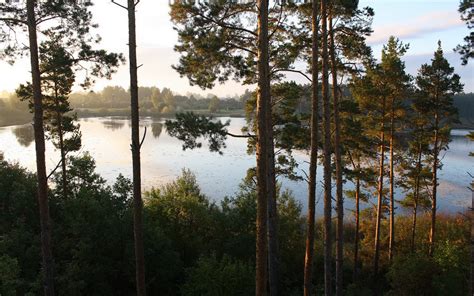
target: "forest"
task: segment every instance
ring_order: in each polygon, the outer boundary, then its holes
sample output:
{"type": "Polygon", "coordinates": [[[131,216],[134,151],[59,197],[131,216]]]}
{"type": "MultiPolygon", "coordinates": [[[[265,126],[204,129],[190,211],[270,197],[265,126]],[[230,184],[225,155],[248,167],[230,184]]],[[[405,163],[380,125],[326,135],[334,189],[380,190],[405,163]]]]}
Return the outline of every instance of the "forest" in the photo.
{"type": "MultiPolygon", "coordinates": [[[[19,125],[32,122],[36,171],[28,171],[19,163],[7,159],[0,150],[0,295],[328,295],[473,295],[473,210],[450,214],[440,207],[440,178],[453,127],[471,129],[467,137],[474,142],[474,93],[464,93],[465,86],[446,56],[442,41],[430,46],[432,55],[413,76],[407,73],[404,59],[411,46],[395,36],[387,36],[378,60],[368,41],[376,15],[372,7],[361,7],[358,0],[268,1],[170,1],[170,18],[178,38],[174,48],[180,59],[172,68],[191,84],[211,92],[206,96],[189,93],[183,95],[168,88],[139,86],[136,11],[140,9],[140,0],[110,1],[128,18],[127,56],[100,48],[100,36],[94,34],[93,1],[28,0],[0,2],[0,58],[12,64],[25,55],[30,63],[29,80],[17,87],[15,93],[0,93],[0,126],[19,125]],[[222,155],[230,138],[245,138],[248,154],[255,156],[255,166],[249,167],[236,193],[217,201],[203,193],[196,176],[200,172],[184,169],[172,182],[145,190],[142,181],[144,133],[139,132],[143,116],[163,117],[165,133],[179,140],[183,150],[207,149],[222,155]],[[95,159],[83,147],[80,117],[130,116],[130,179],[120,174],[112,183],[98,173],[95,159]],[[130,87],[108,86],[99,91],[91,91],[97,79],[110,79],[126,61],[129,71],[130,87]],[[249,87],[241,96],[219,98],[211,93],[214,86],[231,79],[249,87]],[[297,180],[306,188],[305,205],[281,184],[285,179],[297,180]],[[229,130],[230,122],[215,117],[244,116],[246,124],[238,135],[229,130]],[[60,160],[55,167],[48,167],[45,152],[50,142],[60,160]],[[308,170],[298,175],[295,153],[307,155],[308,170]],[[306,83],[288,80],[286,72],[302,76],[306,83]],[[323,203],[323,213],[316,212],[316,203],[323,203]],[[84,91],[72,91],[78,84],[84,91]]],[[[455,49],[465,67],[473,61],[474,34],[472,30],[455,49]]],[[[460,0],[458,15],[470,30],[473,26],[474,4],[471,0],[460,0]]],[[[474,183],[464,185],[474,191],[474,183]]]]}

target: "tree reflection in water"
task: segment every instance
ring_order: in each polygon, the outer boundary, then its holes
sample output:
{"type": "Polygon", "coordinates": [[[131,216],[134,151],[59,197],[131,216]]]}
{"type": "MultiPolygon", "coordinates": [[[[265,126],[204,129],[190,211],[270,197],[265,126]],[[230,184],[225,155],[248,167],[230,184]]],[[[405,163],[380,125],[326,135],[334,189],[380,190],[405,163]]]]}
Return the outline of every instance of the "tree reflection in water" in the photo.
{"type": "Polygon", "coordinates": [[[24,125],[15,127],[12,131],[16,138],[19,144],[25,147],[29,147],[34,140],[34,130],[32,125],[31,124],[28,124],[24,125]]]}
{"type": "Polygon", "coordinates": [[[107,121],[102,121],[102,123],[104,127],[113,131],[119,130],[120,129],[124,127],[125,123],[124,121],[114,120],[105,120],[107,121]]]}
{"type": "Polygon", "coordinates": [[[151,128],[152,126],[152,133],[154,138],[159,138],[160,134],[161,135],[163,127],[163,124],[161,123],[152,123],[151,128]]]}

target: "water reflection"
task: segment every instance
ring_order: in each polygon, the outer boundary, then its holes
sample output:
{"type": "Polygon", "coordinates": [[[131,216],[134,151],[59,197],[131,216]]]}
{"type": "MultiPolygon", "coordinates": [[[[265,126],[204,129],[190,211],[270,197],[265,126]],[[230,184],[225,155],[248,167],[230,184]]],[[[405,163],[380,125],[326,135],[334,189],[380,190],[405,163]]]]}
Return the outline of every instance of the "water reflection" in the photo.
{"type": "MultiPolygon", "coordinates": [[[[247,140],[243,138],[228,138],[224,156],[209,152],[207,148],[183,151],[181,142],[167,134],[162,119],[140,118],[140,135],[143,136],[146,127],[151,135],[147,136],[142,148],[142,182],[144,191],[166,184],[180,174],[182,168],[189,168],[196,174],[203,193],[216,200],[220,200],[225,196],[232,196],[239,188],[239,183],[246,175],[248,168],[255,166],[255,155],[247,155],[247,140]]],[[[84,152],[88,150],[97,162],[97,172],[112,183],[120,173],[128,177],[132,178],[130,140],[130,129],[126,127],[130,121],[126,118],[115,118],[92,118],[80,120],[84,152]]],[[[469,131],[455,130],[448,150],[443,152],[442,159],[443,167],[440,171],[439,200],[440,211],[455,212],[465,210],[471,203],[471,193],[466,188],[472,180],[466,172],[474,172],[474,158],[468,156],[470,151],[474,151],[474,143],[463,136],[469,131]]],[[[0,129],[0,147],[8,161],[18,162],[31,171],[35,171],[36,166],[34,145],[30,145],[34,135],[31,125],[5,127],[0,129]]],[[[283,188],[292,190],[296,198],[304,204],[307,194],[307,185],[303,182],[297,182],[281,179],[283,188]]],[[[46,158],[48,170],[54,168],[57,163],[57,152],[51,142],[46,141],[46,158]]],[[[308,171],[308,154],[301,152],[295,152],[295,159],[299,163],[298,174],[303,170],[308,171]]],[[[244,118],[232,118],[229,129],[231,133],[238,134],[245,123],[244,118]]],[[[318,172],[318,198],[323,194],[320,184],[323,169],[319,165],[318,172]]],[[[318,203],[317,208],[318,213],[322,213],[322,203],[318,203]]],[[[347,199],[347,209],[352,207],[352,201],[347,199]]],[[[351,189],[349,181],[345,189],[351,189]]],[[[224,121],[230,118],[218,118],[224,121]]]]}
{"type": "Polygon", "coordinates": [[[108,120],[102,121],[103,126],[107,129],[114,131],[122,129],[125,125],[125,121],[119,120],[115,120],[111,119],[113,120],[108,120]]]}
{"type": "Polygon", "coordinates": [[[153,137],[157,139],[161,135],[163,127],[163,124],[158,122],[155,122],[151,124],[153,137]]]}
{"type": "Polygon", "coordinates": [[[32,125],[31,124],[27,124],[27,125],[18,126],[12,129],[12,133],[15,135],[17,142],[21,145],[25,147],[29,147],[32,143],[34,140],[34,130],[32,125]]]}

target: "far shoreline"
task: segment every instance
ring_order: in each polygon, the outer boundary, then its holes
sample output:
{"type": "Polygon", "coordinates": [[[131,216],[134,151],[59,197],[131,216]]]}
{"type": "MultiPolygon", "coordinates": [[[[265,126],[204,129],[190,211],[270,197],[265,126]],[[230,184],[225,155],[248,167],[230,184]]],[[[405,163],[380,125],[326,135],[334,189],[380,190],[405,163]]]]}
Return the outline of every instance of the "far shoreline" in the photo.
{"type": "MultiPolygon", "coordinates": [[[[101,109],[79,109],[75,109],[79,119],[86,118],[98,118],[117,117],[130,118],[130,111],[127,109],[116,109],[112,110],[108,109],[107,110],[101,109]]],[[[182,112],[192,112],[199,115],[205,116],[220,117],[224,117],[241,118],[245,117],[245,110],[224,110],[216,112],[210,112],[207,110],[183,110],[182,112]]],[[[29,118],[19,118],[14,120],[10,120],[7,122],[3,122],[0,118],[0,128],[14,126],[25,125],[33,122],[33,117],[29,118]]],[[[141,117],[162,118],[167,119],[174,118],[177,113],[162,113],[162,114],[147,110],[142,110],[140,116],[141,117]]],[[[474,129],[474,123],[473,126],[474,129]]]]}

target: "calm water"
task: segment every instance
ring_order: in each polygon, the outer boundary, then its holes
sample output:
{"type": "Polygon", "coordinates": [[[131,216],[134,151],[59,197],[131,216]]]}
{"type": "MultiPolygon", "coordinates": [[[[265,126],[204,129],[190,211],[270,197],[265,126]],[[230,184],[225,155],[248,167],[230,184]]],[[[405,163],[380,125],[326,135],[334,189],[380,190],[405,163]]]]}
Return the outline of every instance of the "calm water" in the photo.
{"type": "MultiPolygon", "coordinates": [[[[147,126],[147,136],[142,147],[142,182],[145,190],[167,183],[177,177],[183,168],[187,168],[194,172],[204,193],[217,201],[236,192],[239,184],[246,174],[247,169],[255,165],[255,156],[246,154],[246,139],[236,138],[229,138],[223,155],[209,152],[206,148],[183,151],[180,142],[167,134],[161,121],[145,117],[141,122],[141,134],[147,126]]],[[[96,161],[98,173],[112,183],[119,173],[131,178],[130,123],[128,119],[112,118],[91,118],[80,120],[83,144],[82,151],[89,151],[96,161]]],[[[439,202],[441,211],[457,212],[465,210],[471,202],[470,193],[467,188],[471,180],[467,172],[474,173],[474,158],[468,156],[469,151],[474,151],[474,144],[465,137],[467,130],[453,130],[450,149],[443,155],[443,168],[440,173],[439,202]]],[[[35,159],[32,127],[29,125],[0,128],[0,148],[7,160],[17,162],[31,171],[35,171],[35,159]]],[[[297,199],[306,205],[307,186],[305,182],[282,180],[284,188],[291,189],[297,199]]],[[[55,167],[59,159],[59,154],[50,143],[47,143],[47,161],[48,171],[55,167]]],[[[244,122],[243,118],[231,118],[230,132],[238,134],[244,122]]],[[[300,164],[299,170],[307,169],[308,156],[303,151],[295,154],[296,159],[300,164]]],[[[318,201],[322,193],[322,188],[318,182],[318,201]]],[[[322,213],[322,202],[318,202],[318,212],[322,213]]],[[[347,208],[353,207],[351,201],[347,200],[346,204],[347,208]]],[[[322,178],[322,171],[318,168],[318,179],[322,178]]],[[[347,182],[347,189],[353,185],[347,182]]]]}

